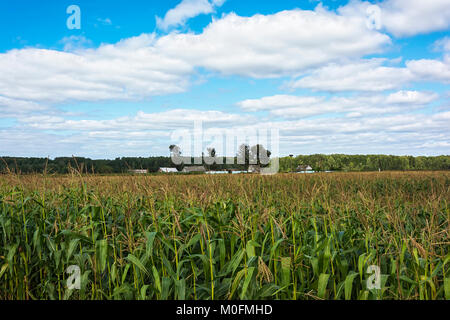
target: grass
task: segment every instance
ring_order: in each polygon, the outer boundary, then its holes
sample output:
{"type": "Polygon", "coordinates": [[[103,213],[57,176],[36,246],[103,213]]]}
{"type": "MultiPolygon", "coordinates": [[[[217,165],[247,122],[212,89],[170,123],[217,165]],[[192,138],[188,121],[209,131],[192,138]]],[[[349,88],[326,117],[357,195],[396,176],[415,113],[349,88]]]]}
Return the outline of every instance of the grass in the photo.
{"type": "Polygon", "coordinates": [[[450,172],[392,172],[388,173],[334,173],[309,175],[283,174],[272,176],[247,175],[143,176],[32,176],[0,175],[0,299],[197,299],[201,300],[250,299],[416,299],[424,300],[450,299],[450,256],[449,227],[450,172]],[[67,267],[77,265],[81,271],[81,290],[67,289],[67,267]],[[368,289],[367,281],[371,275],[366,271],[371,264],[381,268],[381,289],[368,289]]]}

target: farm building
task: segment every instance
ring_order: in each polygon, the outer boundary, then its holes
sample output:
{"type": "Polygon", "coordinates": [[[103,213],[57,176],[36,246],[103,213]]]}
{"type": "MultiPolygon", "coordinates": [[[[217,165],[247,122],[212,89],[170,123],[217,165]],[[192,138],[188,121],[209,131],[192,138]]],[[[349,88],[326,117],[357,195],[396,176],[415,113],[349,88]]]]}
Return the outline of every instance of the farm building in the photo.
{"type": "Polygon", "coordinates": [[[147,174],[148,172],[148,170],[146,169],[134,169],[132,170],[128,170],[129,173],[138,174],[147,174]]]}
{"type": "Polygon", "coordinates": [[[163,173],[178,173],[178,170],[175,168],[159,168],[158,172],[163,173]]]}
{"type": "Polygon", "coordinates": [[[204,166],[187,166],[189,167],[184,167],[182,171],[184,173],[201,172],[205,173],[206,171],[206,170],[204,166]]]}
{"type": "Polygon", "coordinates": [[[299,165],[296,170],[296,172],[308,172],[313,171],[312,167],[308,165],[299,165]]]}
{"type": "Polygon", "coordinates": [[[248,173],[247,171],[243,171],[239,169],[227,169],[227,172],[231,174],[237,174],[244,173],[248,173]]]}

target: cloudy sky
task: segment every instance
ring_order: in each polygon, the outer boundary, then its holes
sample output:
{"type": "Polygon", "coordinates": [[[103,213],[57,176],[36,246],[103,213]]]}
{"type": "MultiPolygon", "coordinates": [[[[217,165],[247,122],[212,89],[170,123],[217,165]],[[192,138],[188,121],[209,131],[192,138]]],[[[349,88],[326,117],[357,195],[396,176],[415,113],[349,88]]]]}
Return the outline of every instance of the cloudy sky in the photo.
{"type": "Polygon", "coordinates": [[[233,130],[280,129],[280,155],[322,153],[420,155],[450,154],[450,0],[386,0],[382,1],[294,0],[263,1],[259,0],[135,0],[121,1],[99,0],[0,1],[0,156],[82,156],[96,158],[167,155],[174,130],[192,128],[195,120],[202,120],[204,128],[233,130]],[[81,9],[81,29],[68,29],[66,8],[75,4],[81,9]]]}

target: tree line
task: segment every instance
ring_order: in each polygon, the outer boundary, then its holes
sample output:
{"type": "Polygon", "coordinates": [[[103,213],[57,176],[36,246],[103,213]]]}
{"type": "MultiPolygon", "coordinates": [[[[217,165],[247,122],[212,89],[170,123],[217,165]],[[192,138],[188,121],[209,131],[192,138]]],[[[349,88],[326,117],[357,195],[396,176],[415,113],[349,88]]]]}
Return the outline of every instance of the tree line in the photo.
{"type": "MultiPolygon", "coordinates": [[[[10,172],[27,174],[34,173],[65,174],[73,172],[105,174],[116,174],[125,173],[133,169],[145,169],[152,173],[157,172],[160,167],[176,167],[180,171],[186,164],[175,166],[170,157],[124,157],[111,160],[96,160],[79,157],[61,157],[53,159],[39,158],[4,157],[0,159],[0,173],[6,173],[10,172]]],[[[375,155],[353,155],[335,154],[331,155],[315,154],[284,157],[280,158],[280,172],[293,172],[301,165],[310,165],[314,171],[354,171],[419,170],[450,170],[450,156],[437,156],[433,157],[421,156],[416,157],[410,156],[375,155]]],[[[228,170],[233,169],[246,170],[251,156],[250,150],[243,148],[242,154],[230,159],[235,164],[226,164],[226,159],[220,164],[204,165],[208,170],[228,170]],[[238,156],[245,157],[246,164],[237,164],[238,156]]],[[[191,158],[191,163],[195,164],[195,158],[191,158]]]]}
{"type": "Polygon", "coordinates": [[[399,170],[403,171],[408,170],[450,170],[450,156],[404,156],[382,155],[355,155],[335,154],[329,155],[315,154],[313,155],[303,155],[280,158],[280,171],[285,172],[294,171],[300,165],[308,165],[312,167],[314,171],[374,171],[399,170]]]}

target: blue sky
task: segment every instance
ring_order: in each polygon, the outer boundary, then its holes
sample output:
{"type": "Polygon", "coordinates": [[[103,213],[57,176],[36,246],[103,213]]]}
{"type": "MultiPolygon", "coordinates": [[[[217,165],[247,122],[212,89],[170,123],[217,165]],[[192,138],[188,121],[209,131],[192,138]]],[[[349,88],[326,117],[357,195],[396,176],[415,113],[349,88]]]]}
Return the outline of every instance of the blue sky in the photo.
{"type": "Polygon", "coordinates": [[[276,129],[280,132],[279,155],[323,153],[425,155],[450,154],[450,1],[392,0],[379,1],[297,0],[262,1],[251,0],[89,1],[0,1],[0,156],[84,156],[94,158],[165,155],[177,129],[192,129],[195,120],[201,120],[206,132],[256,132],[260,129],[276,129]],[[68,29],[66,8],[76,4],[80,9],[81,29],[68,29]]]}

